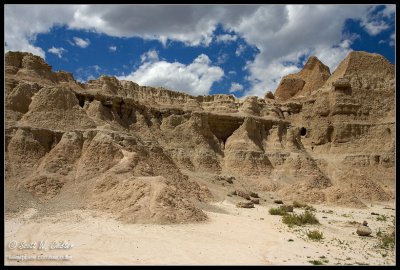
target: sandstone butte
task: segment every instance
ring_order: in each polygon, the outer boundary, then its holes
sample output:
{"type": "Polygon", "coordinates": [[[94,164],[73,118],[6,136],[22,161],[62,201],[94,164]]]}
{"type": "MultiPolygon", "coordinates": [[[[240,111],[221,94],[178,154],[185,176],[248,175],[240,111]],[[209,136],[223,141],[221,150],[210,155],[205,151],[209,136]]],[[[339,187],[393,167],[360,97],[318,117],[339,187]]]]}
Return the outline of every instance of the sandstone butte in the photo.
{"type": "Polygon", "coordinates": [[[102,76],[85,84],[75,81],[72,74],[62,71],[56,72],[40,57],[20,52],[7,52],[5,56],[5,179],[6,211],[13,212],[29,207],[34,207],[46,213],[78,209],[91,209],[115,213],[123,222],[156,223],[196,222],[208,219],[200,206],[213,201],[223,200],[228,193],[238,189],[259,193],[261,198],[268,192],[276,192],[280,198],[318,204],[333,204],[351,207],[364,207],[371,201],[393,201],[395,193],[395,67],[381,55],[355,51],[350,53],[331,75],[329,68],[312,56],[301,71],[284,77],[274,93],[266,93],[265,98],[251,96],[242,100],[229,95],[194,96],[166,89],[141,86],[131,81],[120,81],[113,77],[102,76]]]}

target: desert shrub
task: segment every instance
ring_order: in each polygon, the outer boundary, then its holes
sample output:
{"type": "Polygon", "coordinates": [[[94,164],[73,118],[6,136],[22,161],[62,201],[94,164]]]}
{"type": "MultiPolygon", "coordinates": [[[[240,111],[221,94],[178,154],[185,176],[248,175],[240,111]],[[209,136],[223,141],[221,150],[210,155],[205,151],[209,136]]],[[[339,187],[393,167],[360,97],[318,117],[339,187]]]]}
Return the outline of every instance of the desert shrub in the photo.
{"type": "Polygon", "coordinates": [[[293,206],[289,205],[286,205],[284,204],[279,207],[279,208],[287,212],[293,212],[293,206]]]}
{"type": "Polygon", "coordinates": [[[380,242],[379,246],[382,248],[386,249],[390,248],[394,248],[395,244],[395,235],[394,233],[390,234],[384,233],[386,234],[381,234],[381,236],[379,236],[380,242]]]}
{"type": "Polygon", "coordinates": [[[323,237],[323,233],[317,230],[315,230],[307,232],[307,235],[309,239],[313,240],[317,240],[317,241],[322,239],[323,237]]]}
{"type": "Polygon", "coordinates": [[[317,265],[323,265],[323,262],[319,260],[312,260],[308,262],[312,263],[310,264],[317,265]]]}
{"type": "Polygon", "coordinates": [[[300,226],[306,224],[319,224],[319,222],[317,218],[316,218],[314,214],[307,210],[303,213],[298,215],[299,214],[287,214],[283,216],[282,221],[289,226],[291,226],[295,225],[300,226]]]}
{"type": "Polygon", "coordinates": [[[282,208],[271,208],[270,210],[269,208],[269,213],[272,215],[279,215],[283,216],[283,215],[287,214],[287,213],[286,209],[282,208]]]}
{"type": "Polygon", "coordinates": [[[379,215],[376,220],[379,221],[386,221],[387,220],[387,216],[383,215],[379,215]]]}

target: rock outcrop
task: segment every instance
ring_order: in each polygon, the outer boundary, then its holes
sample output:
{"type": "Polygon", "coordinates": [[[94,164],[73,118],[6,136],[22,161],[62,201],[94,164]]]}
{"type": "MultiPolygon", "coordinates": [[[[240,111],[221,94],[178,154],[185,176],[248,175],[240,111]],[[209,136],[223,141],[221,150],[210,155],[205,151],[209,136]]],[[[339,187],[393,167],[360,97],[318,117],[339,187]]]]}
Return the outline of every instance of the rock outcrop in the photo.
{"type": "MultiPolygon", "coordinates": [[[[362,207],[365,201],[382,201],[392,199],[394,195],[395,147],[394,66],[381,56],[362,52],[351,52],[331,76],[328,68],[315,57],[311,57],[299,73],[284,77],[275,94],[267,93],[266,98],[250,97],[240,100],[231,95],[194,96],[162,88],[142,86],[130,81],[120,81],[113,77],[103,76],[86,84],[77,83],[69,73],[53,71],[41,58],[28,53],[8,52],[5,56],[5,103],[6,189],[16,194],[30,194],[32,202],[43,208],[60,209],[89,208],[113,213],[124,222],[145,222],[172,223],[201,221],[207,218],[198,203],[218,199],[214,189],[254,190],[258,192],[277,191],[281,198],[315,203],[320,202],[362,207]],[[229,175],[229,181],[219,181],[224,175],[229,175]]],[[[10,204],[11,198],[6,198],[6,204],[10,204]]]]}
{"type": "Polygon", "coordinates": [[[299,72],[295,74],[290,74],[283,77],[278,87],[275,92],[275,96],[278,100],[285,101],[295,96],[307,96],[311,95],[314,91],[323,86],[330,76],[330,71],[328,66],[324,65],[316,56],[311,56],[306,63],[303,69],[299,72]]]}

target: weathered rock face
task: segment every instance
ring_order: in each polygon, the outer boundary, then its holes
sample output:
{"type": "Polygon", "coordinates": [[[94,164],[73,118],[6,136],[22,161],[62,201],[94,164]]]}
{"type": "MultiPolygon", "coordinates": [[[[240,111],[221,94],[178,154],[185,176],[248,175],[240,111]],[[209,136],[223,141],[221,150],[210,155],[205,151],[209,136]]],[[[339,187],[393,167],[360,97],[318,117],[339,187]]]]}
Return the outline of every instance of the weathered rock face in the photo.
{"type": "Polygon", "coordinates": [[[291,74],[284,76],[277,89],[275,93],[276,98],[282,101],[285,101],[295,96],[308,96],[323,85],[327,80],[330,76],[330,72],[329,68],[325,65],[315,56],[311,56],[306,63],[303,69],[299,72],[295,74],[291,74]]]}
{"type": "Polygon", "coordinates": [[[389,198],[393,192],[394,177],[393,172],[395,162],[393,158],[395,138],[394,131],[395,125],[393,96],[395,92],[394,79],[394,66],[380,55],[363,52],[351,52],[341,63],[324,85],[315,91],[308,97],[295,99],[302,102],[302,110],[297,114],[288,115],[287,120],[294,125],[303,127],[306,131],[301,140],[305,149],[317,161],[320,168],[331,180],[335,187],[328,188],[327,201],[335,200],[341,204],[362,205],[356,198],[374,200],[384,200],[389,198]],[[339,186],[341,193],[346,194],[354,193],[355,199],[350,196],[337,196],[339,186]],[[327,155],[331,157],[320,158],[327,155]]]}
{"type": "Polygon", "coordinates": [[[297,75],[288,75],[284,77],[283,78],[275,92],[275,97],[280,100],[284,101],[289,99],[299,93],[304,87],[306,83],[304,79],[303,79],[297,75]]]}
{"type": "Polygon", "coordinates": [[[206,215],[196,206],[196,201],[206,202],[212,198],[214,184],[203,179],[215,179],[222,175],[230,175],[235,181],[218,181],[234,187],[260,191],[277,191],[286,199],[297,199],[307,202],[324,202],[363,207],[363,200],[388,200],[394,197],[395,139],[394,116],[394,67],[379,55],[357,52],[351,52],[331,76],[327,67],[314,57],[310,58],[301,72],[284,77],[275,95],[267,94],[265,99],[250,96],[241,101],[230,95],[193,96],[161,88],[148,87],[106,76],[82,84],[75,81],[70,73],[53,71],[42,59],[27,53],[8,52],[5,57],[6,159],[6,188],[23,194],[30,193],[38,204],[52,205],[53,209],[60,207],[59,201],[63,201],[64,208],[84,207],[117,213],[119,219],[128,222],[158,222],[162,223],[200,221],[206,219],[206,215]]]}

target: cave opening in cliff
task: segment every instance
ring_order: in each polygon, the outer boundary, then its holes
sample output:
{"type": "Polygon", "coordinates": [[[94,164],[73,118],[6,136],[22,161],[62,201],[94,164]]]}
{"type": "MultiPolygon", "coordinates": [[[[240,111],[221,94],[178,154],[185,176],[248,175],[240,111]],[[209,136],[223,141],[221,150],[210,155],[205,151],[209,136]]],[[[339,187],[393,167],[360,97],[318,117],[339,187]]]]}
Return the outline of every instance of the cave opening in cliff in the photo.
{"type": "Polygon", "coordinates": [[[300,135],[303,136],[305,136],[307,132],[306,128],[302,127],[301,127],[300,131],[300,135]]]}
{"type": "Polygon", "coordinates": [[[80,95],[76,95],[76,96],[78,100],[80,108],[81,107],[83,107],[85,102],[85,97],[80,95]]]}

